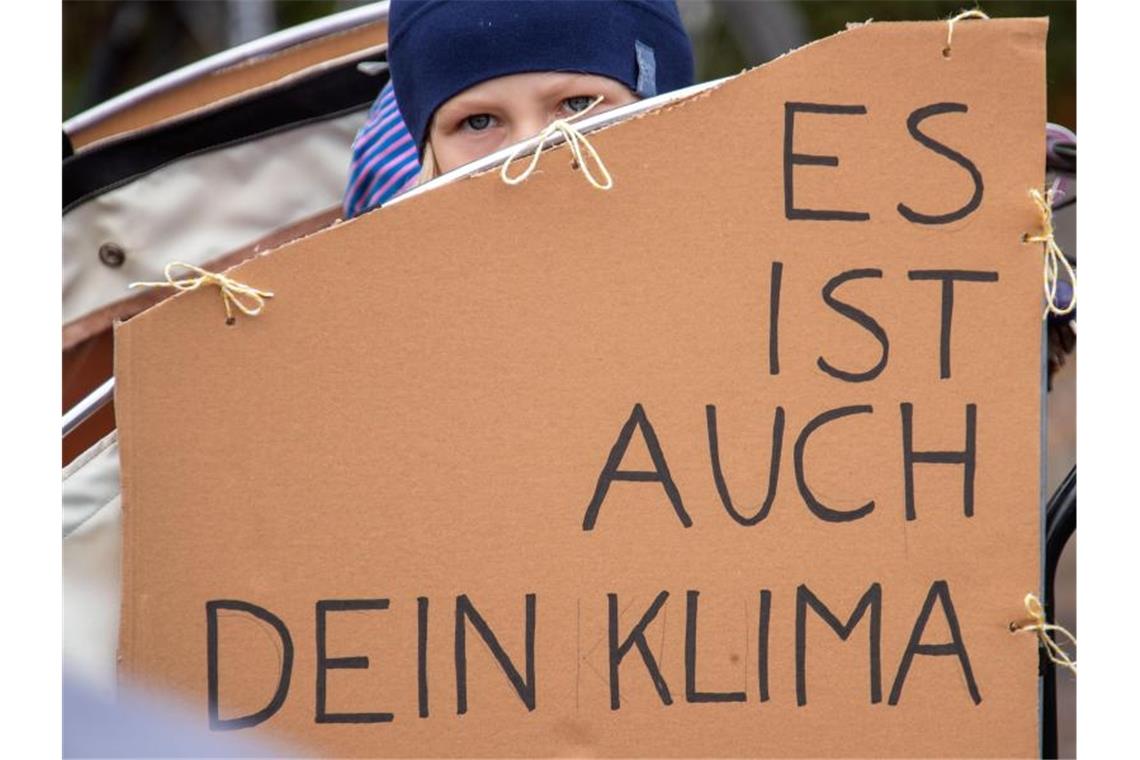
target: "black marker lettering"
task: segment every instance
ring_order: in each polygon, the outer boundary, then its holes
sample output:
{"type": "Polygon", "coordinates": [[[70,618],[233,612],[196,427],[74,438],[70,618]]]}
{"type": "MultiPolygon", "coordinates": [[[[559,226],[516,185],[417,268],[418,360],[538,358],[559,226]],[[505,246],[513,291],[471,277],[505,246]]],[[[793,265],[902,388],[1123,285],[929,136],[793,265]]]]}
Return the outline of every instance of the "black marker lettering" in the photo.
{"type": "Polygon", "coordinates": [[[954,304],[954,281],[985,282],[998,282],[998,273],[989,271],[947,270],[917,270],[908,272],[908,278],[913,281],[938,280],[942,282],[941,295],[940,360],[940,378],[945,379],[951,378],[951,333],[954,304]]]}
{"type": "Polygon", "coordinates": [[[746,700],[746,695],[744,691],[723,692],[712,692],[698,691],[696,685],[697,633],[698,603],[699,592],[695,590],[688,590],[686,604],[685,666],[686,678],[686,701],[692,703],[719,702],[742,702],[746,700]]]}
{"type": "Polygon", "coordinates": [[[484,642],[529,711],[535,710],[535,660],[534,655],[536,594],[526,594],[525,646],[526,678],[522,677],[485,621],[465,595],[457,596],[455,619],[455,655],[457,698],[457,714],[467,713],[467,673],[466,620],[471,623],[484,642]]]}
{"type": "Polygon", "coordinates": [[[867,610],[871,610],[869,635],[870,689],[870,702],[874,704],[881,702],[881,586],[874,582],[861,598],[846,623],[842,623],[804,584],[797,587],[796,607],[796,679],[797,705],[802,706],[807,703],[806,682],[806,613],[809,605],[843,641],[847,640],[867,610]]]}
{"type": "Polygon", "coordinates": [[[327,702],[327,671],[333,669],[368,669],[370,658],[363,656],[328,658],[326,651],[326,620],[328,612],[383,610],[389,607],[389,599],[348,599],[346,600],[318,600],[315,606],[316,622],[316,709],[315,722],[319,724],[344,723],[354,724],[391,722],[394,718],[393,714],[388,712],[344,713],[328,713],[326,708],[327,702]]]}
{"type": "Polygon", "coordinates": [[[962,668],[969,694],[975,705],[980,704],[982,699],[970,665],[969,657],[962,637],[959,624],[951,598],[948,583],[944,580],[937,580],[932,584],[914,627],[905,651],[888,700],[888,705],[897,705],[909,670],[915,655],[940,656],[956,655],[962,668]],[[943,644],[922,644],[921,640],[936,600],[940,603],[948,625],[951,641],[943,644]]]}
{"type": "Polygon", "coordinates": [[[656,435],[641,405],[637,403],[620,433],[599,476],[593,497],[587,508],[583,523],[583,531],[594,529],[600,509],[612,482],[616,481],[655,482],[661,484],[683,526],[691,528],[692,520],[684,508],[680,494],[671,476],[656,435]],[[619,469],[632,437],[635,428],[640,430],[654,466],[653,471],[625,470],[619,469]]]}
{"type": "Polygon", "coordinates": [[[771,592],[765,589],[760,591],[760,605],[758,629],[758,672],[759,702],[765,702],[769,700],[769,640],[771,592]]]}
{"type": "Polygon", "coordinates": [[[770,296],[769,305],[769,369],[770,375],[779,375],[779,314],[782,283],[782,262],[774,261],[771,265],[770,296]]]}
{"type": "Polygon", "coordinates": [[[710,457],[714,481],[723,506],[732,518],[738,523],[745,526],[754,526],[766,518],[774,501],[778,483],[785,417],[785,413],[782,407],[776,406],[773,424],[772,443],[767,492],[761,505],[752,516],[747,516],[739,512],[733,504],[722,470],[719,453],[719,440],[715,405],[707,405],[706,414],[710,457]]]}
{"type": "Polygon", "coordinates": [[[272,717],[283,705],[289,690],[294,652],[292,639],[287,628],[281,619],[264,608],[244,601],[223,599],[206,601],[207,637],[207,679],[208,691],[207,695],[209,723],[210,730],[217,731],[237,730],[257,725],[272,717]],[[247,613],[270,625],[276,632],[282,643],[281,668],[278,685],[269,703],[259,711],[238,718],[221,719],[219,715],[218,610],[226,610],[247,613]]]}
{"type": "Polygon", "coordinates": [[[784,197],[786,218],[790,220],[853,221],[867,221],[871,215],[865,212],[796,208],[794,200],[794,183],[793,174],[795,165],[810,165],[836,167],[839,163],[837,156],[829,156],[798,154],[794,152],[794,130],[796,113],[804,113],[842,115],[859,115],[866,114],[866,107],[862,105],[836,105],[794,102],[786,102],[783,151],[784,197]]]}
{"type": "Polygon", "coordinates": [[[977,451],[976,440],[976,404],[966,404],[965,435],[965,449],[960,451],[914,451],[913,412],[913,405],[904,401],[901,405],[904,475],[905,515],[907,521],[916,520],[914,473],[914,465],[919,463],[963,465],[963,509],[966,517],[972,517],[974,513],[974,489],[977,451]]]}
{"type": "Polygon", "coordinates": [[[913,223],[930,225],[945,224],[964,218],[977,209],[982,201],[983,193],[983,182],[981,173],[972,161],[956,151],[922,133],[919,128],[919,124],[928,117],[946,113],[965,113],[969,110],[965,104],[944,102],[930,105],[916,110],[910,114],[907,120],[907,127],[911,136],[922,145],[934,152],[947,158],[962,167],[969,173],[974,185],[974,191],[969,201],[959,209],[948,213],[931,215],[915,211],[901,201],[896,208],[902,216],[913,223]]]}
{"type": "Polygon", "coordinates": [[[822,290],[823,301],[833,309],[866,329],[880,344],[880,358],[872,368],[863,372],[850,372],[833,367],[822,356],[818,358],[817,363],[821,370],[835,378],[852,383],[869,381],[878,377],[887,365],[889,350],[889,342],[886,333],[879,323],[865,312],[834,297],[834,291],[841,285],[850,280],[868,278],[882,278],[882,271],[878,269],[856,269],[844,272],[834,277],[826,283],[822,290]]]}
{"type": "Polygon", "coordinates": [[[661,591],[649,608],[624,640],[618,643],[618,599],[615,593],[608,593],[608,621],[610,693],[611,710],[617,710],[621,708],[620,699],[619,666],[631,649],[636,646],[650,675],[655,688],[662,702],[666,705],[672,705],[672,699],[667,685],[645,637],[645,629],[653,621],[668,597],[668,591],[661,591]]]}
{"type": "Polygon", "coordinates": [[[421,718],[429,717],[427,657],[429,599],[425,597],[417,597],[417,670],[418,692],[418,713],[421,718]]]}
{"type": "Polygon", "coordinates": [[[869,404],[843,407],[823,412],[808,423],[803,429],[794,446],[794,463],[798,489],[805,503],[814,514],[821,519],[830,522],[845,522],[859,519],[871,513],[876,503],[872,500],[858,508],[850,510],[836,510],[825,505],[816,498],[806,483],[804,458],[807,441],[811,434],[818,428],[831,421],[855,414],[871,414],[874,410],[869,404]]]}

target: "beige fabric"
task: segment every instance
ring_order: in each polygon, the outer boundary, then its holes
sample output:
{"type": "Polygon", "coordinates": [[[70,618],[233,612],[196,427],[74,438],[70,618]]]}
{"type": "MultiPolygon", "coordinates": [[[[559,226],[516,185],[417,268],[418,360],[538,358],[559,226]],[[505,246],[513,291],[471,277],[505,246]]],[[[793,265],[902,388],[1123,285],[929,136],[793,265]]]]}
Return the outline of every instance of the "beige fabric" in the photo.
{"type": "Polygon", "coordinates": [[[63,472],[63,657],[66,670],[101,692],[113,693],[116,681],[116,656],[119,615],[121,572],[121,509],[117,433],[111,433],[71,463],[63,472]]]}
{"type": "Polygon", "coordinates": [[[353,139],[367,116],[363,111],[296,128],[264,138],[180,160],[90,200],[66,213],[63,220],[63,317],[65,325],[127,295],[130,282],[161,280],[164,265],[175,259],[201,265],[281,228],[340,204],[347,180],[353,139]],[[101,263],[98,253],[101,244],[114,242],[126,251],[125,263],[116,269],[101,263]]]}

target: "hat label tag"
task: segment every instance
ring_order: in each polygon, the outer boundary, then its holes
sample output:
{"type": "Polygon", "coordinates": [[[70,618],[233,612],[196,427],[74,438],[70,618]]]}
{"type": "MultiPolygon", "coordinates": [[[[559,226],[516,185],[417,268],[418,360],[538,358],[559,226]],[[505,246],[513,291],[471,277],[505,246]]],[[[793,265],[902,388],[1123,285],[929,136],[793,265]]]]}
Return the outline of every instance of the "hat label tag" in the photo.
{"type": "Polygon", "coordinates": [[[657,95],[655,54],[653,48],[639,40],[635,40],[635,52],[638,72],[636,94],[643,99],[657,95]]]}

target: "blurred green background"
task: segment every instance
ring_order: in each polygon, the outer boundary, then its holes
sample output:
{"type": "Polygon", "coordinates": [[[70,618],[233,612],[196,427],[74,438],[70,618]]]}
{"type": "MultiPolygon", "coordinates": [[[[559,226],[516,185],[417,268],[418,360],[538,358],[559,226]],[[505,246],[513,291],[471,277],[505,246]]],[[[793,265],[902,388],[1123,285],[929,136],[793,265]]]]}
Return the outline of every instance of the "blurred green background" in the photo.
{"type": "MultiPolygon", "coordinates": [[[[63,115],[65,119],[146,81],[216,52],[287,27],[364,4],[348,0],[64,0],[63,5],[63,115]]],[[[694,44],[700,81],[725,76],[771,59],[795,47],[843,29],[847,22],[944,19],[973,6],[955,2],[912,0],[844,1],[826,0],[681,0],[679,6],[694,44]]],[[[1048,16],[1051,20],[1048,49],[1049,120],[1076,129],[1076,3],[1063,0],[1047,2],[1006,0],[982,4],[981,8],[993,17],[1048,16]]]]}

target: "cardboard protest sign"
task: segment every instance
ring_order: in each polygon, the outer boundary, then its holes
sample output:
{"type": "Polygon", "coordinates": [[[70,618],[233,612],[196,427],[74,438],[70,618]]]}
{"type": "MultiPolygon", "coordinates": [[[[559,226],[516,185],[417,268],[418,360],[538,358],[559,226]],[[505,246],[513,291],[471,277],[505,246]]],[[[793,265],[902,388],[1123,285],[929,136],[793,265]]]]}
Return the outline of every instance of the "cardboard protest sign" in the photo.
{"type": "Polygon", "coordinates": [[[869,24],[818,42],[706,93],[589,135],[616,180],[611,192],[593,190],[554,148],[526,183],[510,188],[494,173],[468,178],[293,243],[232,270],[232,277],[277,294],[261,316],[224,326],[216,290],[180,294],[117,330],[117,409],[122,449],[125,527],[121,667],[125,680],[177,692],[211,729],[284,739],[318,755],[1027,756],[1037,753],[1037,653],[1033,637],[1010,635],[1025,593],[1039,590],[1041,422],[1041,248],[1021,241],[1040,224],[1027,191],[1042,184],[1045,20],[993,20],[961,24],[945,58],[946,23],[869,24]]]}

